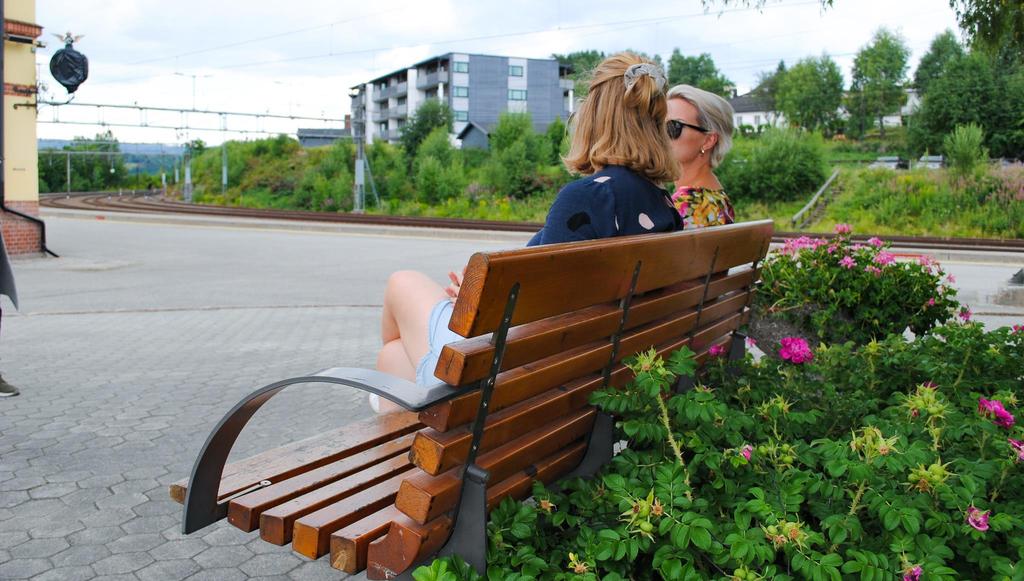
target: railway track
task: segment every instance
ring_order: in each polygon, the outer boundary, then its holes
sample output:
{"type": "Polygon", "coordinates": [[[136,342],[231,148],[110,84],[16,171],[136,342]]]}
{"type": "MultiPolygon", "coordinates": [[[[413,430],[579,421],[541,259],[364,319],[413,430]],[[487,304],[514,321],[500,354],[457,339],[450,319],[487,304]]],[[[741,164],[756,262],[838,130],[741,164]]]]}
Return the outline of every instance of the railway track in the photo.
{"type": "MultiPolygon", "coordinates": [[[[272,210],[189,204],[143,193],[96,192],[72,194],[40,194],[40,202],[45,207],[109,212],[186,214],[354,224],[515,232],[535,232],[542,226],[538,223],[381,215],[369,214],[333,213],[294,210],[272,210]]],[[[897,247],[934,250],[961,250],[1024,253],[1024,240],[1013,239],[952,238],[896,236],[885,235],[885,239],[897,247]]],[[[785,239],[809,234],[804,232],[777,232],[773,242],[781,242],[785,239]]],[[[855,240],[865,241],[872,235],[858,235],[855,240]]],[[[828,238],[832,234],[813,234],[828,238]]]]}

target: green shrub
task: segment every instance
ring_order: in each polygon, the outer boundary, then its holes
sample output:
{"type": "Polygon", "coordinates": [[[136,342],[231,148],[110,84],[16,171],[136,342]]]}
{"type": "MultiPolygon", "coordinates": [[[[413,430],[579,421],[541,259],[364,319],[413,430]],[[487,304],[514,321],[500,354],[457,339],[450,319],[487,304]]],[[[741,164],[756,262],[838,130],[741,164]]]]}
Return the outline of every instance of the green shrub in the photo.
{"type": "Polygon", "coordinates": [[[974,177],[984,168],[988,160],[988,150],[983,146],[984,138],[983,128],[979,125],[972,123],[965,125],[958,125],[950,134],[946,135],[943,142],[947,165],[952,176],[958,178],[974,177]]]}
{"type": "Polygon", "coordinates": [[[825,180],[827,176],[824,145],[820,136],[794,130],[769,129],[757,141],[737,140],[736,144],[716,173],[730,195],[738,200],[785,201],[809,197],[825,180]]]}
{"type": "MultiPolygon", "coordinates": [[[[488,529],[488,579],[809,579],[1018,579],[1024,562],[1024,429],[1016,420],[1024,411],[1019,395],[1020,370],[1024,367],[1024,331],[998,330],[987,334],[978,324],[940,326],[933,335],[909,342],[899,335],[859,349],[846,345],[817,348],[811,361],[800,364],[770,358],[755,363],[749,356],[729,374],[725,360],[712,358],[698,387],[680,394],[673,391],[675,376],[693,374],[694,356],[684,348],[665,363],[649,352],[629,361],[636,379],[625,388],[596,391],[591,402],[617,418],[615,438],[628,444],[593,480],[569,479],[561,492],[535,485],[531,503],[505,501],[491,513],[488,529]]],[[[444,559],[414,572],[419,581],[481,578],[457,559],[444,559]]]]}
{"type": "Polygon", "coordinates": [[[893,334],[901,334],[907,328],[918,334],[927,333],[938,323],[947,321],[960,305],[953,299],[956,293],[939,264],[924,256],[914,261],[899,261],[888,251],[889,245],[877,238],[870,239],[868,244],[851,243],[849,225],[838,225],[835,240],[805,237],[787,240],[781,250],[770,255],[762,266],[762,284],[755,298],[756,312],[760,315],[777,317],[795,324],[804,336],[817,341],[866,343],[893,334]]]}

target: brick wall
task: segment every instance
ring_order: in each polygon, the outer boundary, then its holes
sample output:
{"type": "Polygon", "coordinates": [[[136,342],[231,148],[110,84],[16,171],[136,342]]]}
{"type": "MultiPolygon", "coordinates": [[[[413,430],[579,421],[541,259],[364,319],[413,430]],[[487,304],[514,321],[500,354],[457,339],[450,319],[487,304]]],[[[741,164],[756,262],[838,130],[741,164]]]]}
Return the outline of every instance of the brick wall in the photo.
{"type": "MultiPolygon", "coordinates": [[[[12,213],[0,211],[0,221],[7,250],[10,255],[37,253],[42,251],[39,225],[12,213]]],[[[39,212],[38,201],[9,201],[5,204],[10,208],[29,215],[38,216],[39,212]]]]}

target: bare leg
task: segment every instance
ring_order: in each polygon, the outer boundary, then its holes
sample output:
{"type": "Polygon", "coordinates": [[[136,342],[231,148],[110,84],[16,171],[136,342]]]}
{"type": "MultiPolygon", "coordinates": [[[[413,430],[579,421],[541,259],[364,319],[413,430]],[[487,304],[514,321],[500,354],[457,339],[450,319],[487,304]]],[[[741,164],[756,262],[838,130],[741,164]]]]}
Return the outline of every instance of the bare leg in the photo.
{"type": "MultiPolygon", "coordinates": [[[[415,381],[415,369],[408,359],[400,340],[396,339],[384,345],[379,353],[376,365],[377,370],[411,381],[415,381]]],[[[402,410],[402,407],[386,399],[371,395],[371,404],[378,413],[388,413],[402,410]]]]}
{"type": "MultiPolygon", "coordinates": [[[[424,274],[413,271],[397,271],[389,277],[384,296],[381,331],[383,347],[379,353],[376,366],[377,370],[412,381],[416,380],[415,369],[424,356],[429,352],[428,323],[431,310],[441,300],[447,297],[443,288],[424,274]]],[[[386,413],[403,409],[388,400],[371,396],[371,404],[378,413],[386,413]]]]}

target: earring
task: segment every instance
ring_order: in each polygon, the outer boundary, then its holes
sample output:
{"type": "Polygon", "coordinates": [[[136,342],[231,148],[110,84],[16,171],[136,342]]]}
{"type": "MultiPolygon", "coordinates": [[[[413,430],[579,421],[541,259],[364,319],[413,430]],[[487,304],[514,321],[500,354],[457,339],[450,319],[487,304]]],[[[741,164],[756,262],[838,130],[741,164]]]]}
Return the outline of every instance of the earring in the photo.
{"type": "Polygon", "coordinates": [[[705,149],[706,148],[702,147],[700,149],[700,154],[703,155],[706,153],[705,149]]]}

